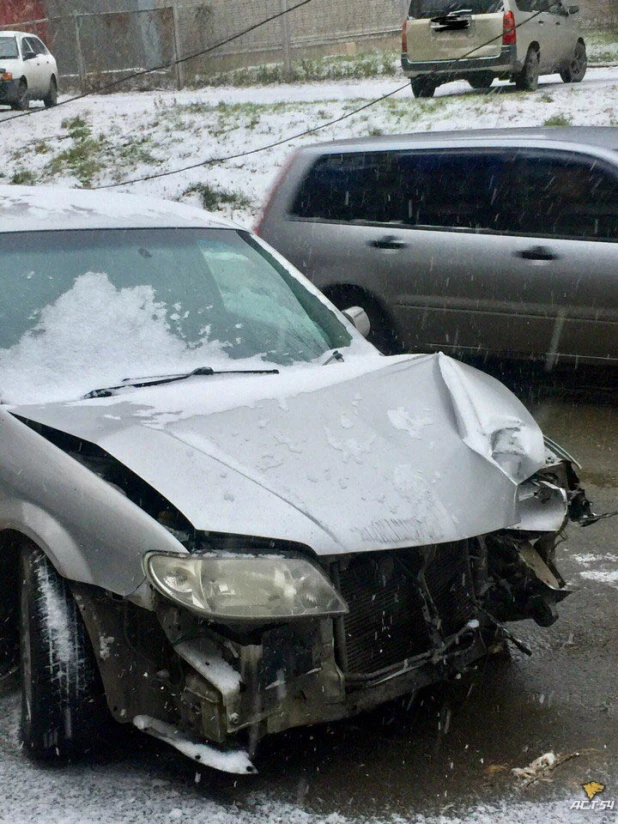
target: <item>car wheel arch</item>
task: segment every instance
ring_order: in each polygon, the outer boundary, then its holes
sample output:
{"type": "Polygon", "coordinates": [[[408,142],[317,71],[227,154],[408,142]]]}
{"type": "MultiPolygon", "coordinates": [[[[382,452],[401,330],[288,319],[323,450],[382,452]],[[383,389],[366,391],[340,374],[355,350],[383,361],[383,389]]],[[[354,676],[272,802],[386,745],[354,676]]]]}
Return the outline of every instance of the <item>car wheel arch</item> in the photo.
{"type": "Polygon", "coordinates": [[[21,541],[29,541],[40,549],[48,558],[58,574],[67,579],[90,580],[92,576],[78,545],[62,524],[51,514],[41,507],[29,502],[15,501],[5,501],[0,511],[0,534],[9,533],[19,536],[21,541]]]}

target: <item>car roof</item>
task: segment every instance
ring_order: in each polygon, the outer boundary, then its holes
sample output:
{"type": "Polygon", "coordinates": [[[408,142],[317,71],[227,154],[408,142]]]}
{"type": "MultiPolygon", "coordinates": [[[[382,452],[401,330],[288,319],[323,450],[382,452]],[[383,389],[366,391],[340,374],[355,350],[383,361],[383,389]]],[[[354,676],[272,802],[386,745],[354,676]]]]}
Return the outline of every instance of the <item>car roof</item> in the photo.
{"type": "Polygon", "coordinates": [[[200,208],[144,196],[138,196],[106,191],[94,191],[45,186],[0,185],[0,233],[11,232],[82,229],[142,228],[238,228],[234,223],[213,216],[200,208]]]}
{"type": "Polygon", "coordinates": [[[5,36],[9,36],[13,37],[20,36],[33,36],[38,38],[36,39],[40,39],[38,36],[29,32],[19,31],[14,30],[10,31],[4,30],[0,30],[0,37],[5,36]]]}
{"type": "Polygon", "coordinates": [[[618,150],[618,127],[584,127],[547,127],[543,128],[531,127],[430,132],[362,137],[314,144],[299,151],[316,150],[323,154],[325,149],[330,153],[354,149],[365,150],[380,150],[404,148],[411,145],[447,146],[451,143],[459,146],[463,143],[472,147],[476,145],[514,145],[529,141],[544,143],[574,144],[579,147],[590,146],[614,151],[618,150]]]}

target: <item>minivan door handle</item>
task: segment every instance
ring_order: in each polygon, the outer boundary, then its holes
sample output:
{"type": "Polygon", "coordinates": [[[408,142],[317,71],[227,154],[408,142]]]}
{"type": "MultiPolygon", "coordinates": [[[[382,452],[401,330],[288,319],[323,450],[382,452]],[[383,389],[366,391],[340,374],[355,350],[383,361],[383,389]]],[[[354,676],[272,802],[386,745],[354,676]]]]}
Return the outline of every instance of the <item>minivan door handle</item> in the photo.
{"type": "Polygon", "coordinates": [[[535,246],[524,250],[514,252],[514,255],[527,260],[538,261],[549,261],[559,259],[560,256],[547,247],[541,246],[535,246]]]}
{"type": "Polygon", "coordinates": [[[368,245],[372,247],[387,250],[399,250],[407,247],[408,244],[404,241],[392,235],[387,235],[383,237],[375,240],[368,241],[368,245]]]}

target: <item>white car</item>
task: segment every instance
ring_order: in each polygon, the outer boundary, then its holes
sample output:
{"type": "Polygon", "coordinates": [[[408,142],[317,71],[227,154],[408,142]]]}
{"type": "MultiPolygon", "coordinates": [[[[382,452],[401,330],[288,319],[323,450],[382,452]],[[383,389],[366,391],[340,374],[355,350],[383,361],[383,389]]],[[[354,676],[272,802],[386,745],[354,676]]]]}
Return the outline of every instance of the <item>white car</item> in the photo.
{"type": "Polygon", "coordinates": [[[9,105],[14,109],[21,110],[27,109],[31,100],[42,100],[47,108],[56,105],[58,96],[58,73],[56,61],[42,41],[34,35],[28,33],[15,31],[5,31],[0,33],[0,104],[9,105]]]}

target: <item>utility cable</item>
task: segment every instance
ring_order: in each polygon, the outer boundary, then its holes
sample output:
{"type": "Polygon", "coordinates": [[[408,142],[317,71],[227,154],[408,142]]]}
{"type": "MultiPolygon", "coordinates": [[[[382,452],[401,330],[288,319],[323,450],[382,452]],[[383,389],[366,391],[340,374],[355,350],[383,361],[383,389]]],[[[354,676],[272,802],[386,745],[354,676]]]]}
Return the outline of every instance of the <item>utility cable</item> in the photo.
{"type": "MultiPolygon", "coordinates": [[[[315,133],[345,120],[381,102],[408,87],[408,82],[392,91],[368,102],[359,107],[336,118],[314,127],[253,149],[229,155],[209,158],[176,169],[159,172],[123,181],[106,184],[91,188],[100,189],[113,188],[161,178],[178,174],[204,166],[227,162],[245,157],[271,149],[293,140],[315,133]]],[[[475,52],[503,37],[503,32],[484,43],[475,47],[463,55],[450,61],[445,61],[449,68],[466,59],[475,52]]],[[[553,3],[546,9],[537,11],[529,18],[516,25],[515,29],[520,27],[559,3],[553,3]]],[[[427,76],[432,76],[438,72],[434,69],[427,76]]]]}

